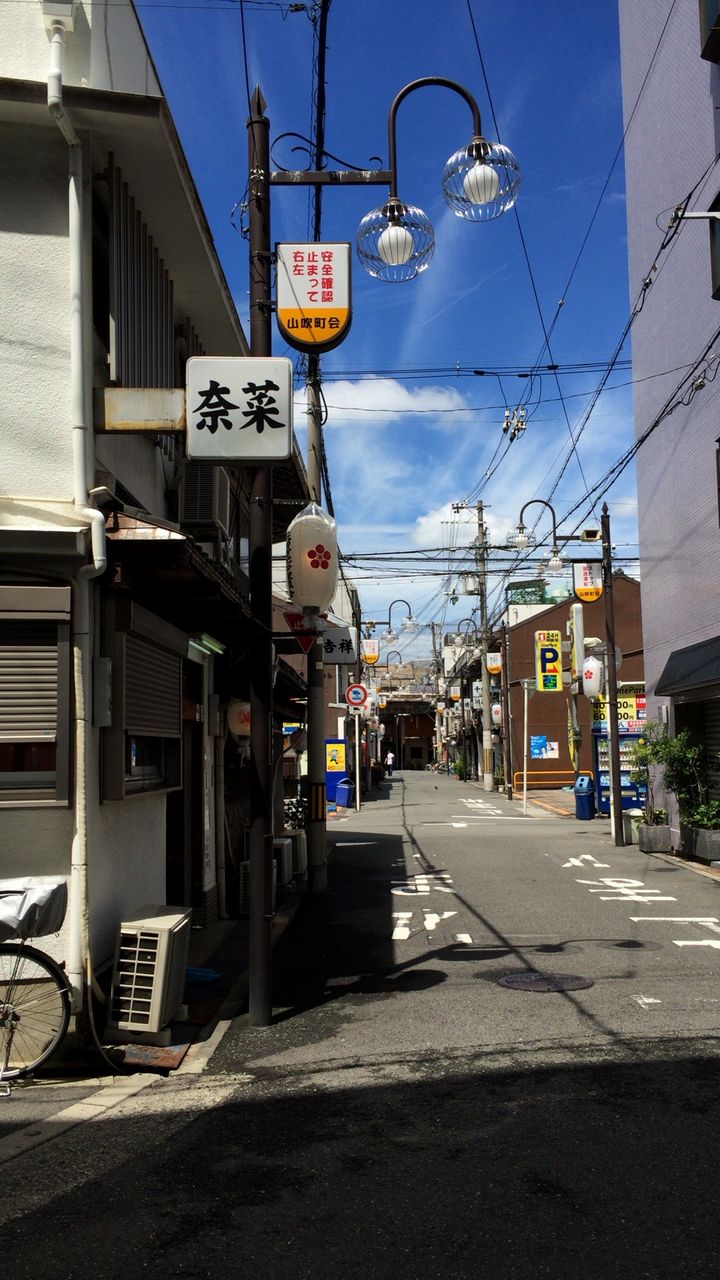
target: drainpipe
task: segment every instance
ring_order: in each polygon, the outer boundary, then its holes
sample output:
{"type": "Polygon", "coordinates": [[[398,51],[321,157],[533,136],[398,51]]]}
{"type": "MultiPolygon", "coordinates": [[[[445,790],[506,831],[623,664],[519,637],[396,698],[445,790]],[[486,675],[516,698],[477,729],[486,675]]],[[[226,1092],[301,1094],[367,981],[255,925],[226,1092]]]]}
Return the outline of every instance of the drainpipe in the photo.
{"type": "Polygon", "coordinates": [[[48,108],[68,146],[70,297],[70,362],[73,472],[73,499],[77,514],[90,523],[92,560],[79,570],[73,580],[73,650],[76,738],[74,825],[71,856],[68,976],[72,991],[74,1013],[82,1010],[85,982],[91,982],[89,935],[88,884],[87,789],[92,760],[90,726],[92,653],[90,580],[102,574],[106,567],[105,521],[101,512],[89,505],[88,478],[88,449],[93,440],[88,434],[84,348],[83,244],[83,172],[81,140],[63,105],[63,65],[66,31],[73,31],[72,4],[64,17],[46,14],[45,21],[50,41],[50,67],[48,75],[48,108]]]}

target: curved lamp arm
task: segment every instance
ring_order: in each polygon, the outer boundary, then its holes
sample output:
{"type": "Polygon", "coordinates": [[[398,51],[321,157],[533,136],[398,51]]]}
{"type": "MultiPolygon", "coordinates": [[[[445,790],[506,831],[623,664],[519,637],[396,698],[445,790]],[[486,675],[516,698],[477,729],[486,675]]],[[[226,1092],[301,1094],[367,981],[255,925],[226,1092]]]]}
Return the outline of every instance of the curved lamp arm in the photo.
{"type": "Polygon", "coordinates": [[[399,598],[392,601],[388,609],[388,634],[392,636],[392,608],[399,603],[403,604],[406,608],[408,613],[407,622],[412,623],[412,611],[408,602],[401,598],[399,598]]]}
{"type": "Polygon", "coordinates": [[[423,77],[409,83],[400,90],[391,104],[388,120],[388,139],[389,163],[391,176],[389,187],[390,198],[397,198],[397,167],[396,122],[397,111],[401,103],[411,92],[426,86],[438,86],[448,88],[459,94],[470,107],[473,117],[473,143],[482,141],[482,131],[480,111],[477,102],[467,89],[456,81],[440,77],[423,77]]]}
{"type": "Polygon", "coordinates": [[[523,517],[526,510],[530,505],[537,504],[542,505],[550,511],[552,520],[553,542],[553,548],[557,550],[557,538],[556,515],[553,507],[548,501],[541,499],[531,499],[525,503],[521,510],[518,525],[518,530],[524,529],[523,517]]]}

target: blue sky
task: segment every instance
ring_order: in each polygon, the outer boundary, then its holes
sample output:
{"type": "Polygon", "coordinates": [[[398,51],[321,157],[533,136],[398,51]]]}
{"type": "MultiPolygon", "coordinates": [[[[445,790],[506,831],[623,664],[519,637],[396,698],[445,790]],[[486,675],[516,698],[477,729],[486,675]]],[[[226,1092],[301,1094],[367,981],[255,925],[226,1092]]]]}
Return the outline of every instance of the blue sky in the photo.
{"type": "MultiPolygon", "coordinates": [[[[475,532],[475,499],[484,499],[491,546],[503,541],[527,499],[552,497],[561,532],[599,521],[586,501],[563,525],[563,518],[633,440],[631,372],[625,363],[615,369],[558,481],[578,428],[629,315],[622,156],[611,170],[622,136],[617,14],[609,0],[549,0],[528,5],[527,0],[333,0],[328,24],[326,148],[344,162],[369,167],[372,155],[387,163],[387,118],[392,98],[408,81],[433,74],[465,84],[480,104],[485,136],[511,147],[524,178],[516,210],[489,224],[470,224],[454,216],[443,201],[439,182],[446,159],[472,136],[467,104],[448,90],[432,87],[408,96],[398,113],[399,197],[427,212],[435,228],[436,251],[429,269],[412,283],[389,285],[368,277],[353,253],[353,328],[343,345],[323,357],[327,452],[341,549],[346,555],[440,547],[437,557],[392,575],[392,565],[364,561],[353,571],[367,617],[386,617],[389,602],[401,596],[424,622],[441,621],[447,631],[470,612],[471,601],[448,602],[456,545],[467,545],[475,532]],[[528,427],[497,465],[504,411],[526,403],[528,427]],[[531,380],[518,376],[538,363],[561,366],[531,380]],[[544,352],[541,314],[552,337],[544,352]],[[471,510],[454,515],[452,506],[470,500],[471,510]],[[590,364],[596,368],[574,373],[566,366],[590,364]],[[584,250],[579,254],[604,189],[584,250]]],[[[239,312],[247,316],[247,245],[230,218],[246,187],[247,58],[250,86],[261,84],[274,138],[287,131],[310,134],[312,117],[313,26],[307,8],[245,0],[245,54],[241,10],[236,0],[165,4],[136,5],[194,175],[239,312]]],[[[363,214],[383,202],[383,187],[328,189],[324,199],[323,239],[352,241],[363,214]]],[[[634,471],[629,467],[608,495],[617,555],[630,558],[636,553],[634,471]]],[[[310,234],[307,189],[273,189],[272,239],[303,240],[310,234]]],[[[411,658],[427,650],[427,632],[393,645],[411,658]]],[[[501,597],[500,558],[490,553],[491,605],[501,597]]],[[[288,168],[303,163],[281,142],[273,157],[288,168]]],[[[274,355],[293,354],[275,334],[274,355]]],[[[295,424],[304,443],[302,413],[295,424]]],[[[550,532],[544,517],[537,534],[550,532]]]]}

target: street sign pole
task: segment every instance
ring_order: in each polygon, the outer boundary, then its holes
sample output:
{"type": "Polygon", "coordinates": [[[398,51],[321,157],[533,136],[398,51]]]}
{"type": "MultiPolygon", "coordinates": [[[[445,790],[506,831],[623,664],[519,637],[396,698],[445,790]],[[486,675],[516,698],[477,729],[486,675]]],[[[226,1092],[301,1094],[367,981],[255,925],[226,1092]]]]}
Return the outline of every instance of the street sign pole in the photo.
{"type": "Polygon", "coordinates": [[[359,710],[354,713],[355,721],[355,764],[356,770],[355,805],[356,811],[360,811],[361,805],[360,793],[361,787],[360,732],[360,713],[359,710]]]}

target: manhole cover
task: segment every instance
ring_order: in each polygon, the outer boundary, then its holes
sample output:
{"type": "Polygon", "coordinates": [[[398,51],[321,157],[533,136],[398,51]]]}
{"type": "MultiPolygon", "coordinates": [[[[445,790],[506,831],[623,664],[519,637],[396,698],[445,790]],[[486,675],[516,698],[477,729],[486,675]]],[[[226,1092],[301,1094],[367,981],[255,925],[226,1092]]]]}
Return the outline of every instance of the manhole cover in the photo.
{"type": "Polygon", "coordinates": [[[513,989],[543,992],[555,992],[584,989],[588,988],[594,985],[592,980],[580,976],[543,972],[525,972],[506,975],[498,980],[499,985],[513,989]]]}

